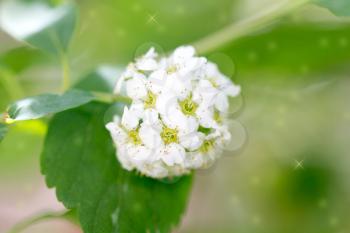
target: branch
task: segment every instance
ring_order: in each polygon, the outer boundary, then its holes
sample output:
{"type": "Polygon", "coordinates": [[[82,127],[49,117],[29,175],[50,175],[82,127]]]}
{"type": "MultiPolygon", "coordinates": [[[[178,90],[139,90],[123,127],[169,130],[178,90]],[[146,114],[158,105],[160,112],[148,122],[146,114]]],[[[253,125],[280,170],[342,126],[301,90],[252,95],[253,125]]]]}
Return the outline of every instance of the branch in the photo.
{"type": "Polygon", "coordinates": [[[62,89],[63,91],[68,89],[70,86],[71,81],[70,80],[70,71],[69,62],[68,58],[66,54],[62,54],[61,57],[62,75],[62,89]]]}
{"type": "Polygon", "coordinates": [[[102,92],[98,92],[92,91],[94,92],[90,92],[94,95],[96,101],[107,103],[112,103],[119,102],[127,104],[131,104],[132,100],[128,97],[126,96],[113,94],[102,92]]]}
{"type": "Polygon", "coordinates": [[[278,19],[305,5],[311,1],[309,0],[290,0],[280,3],[276,4],[262,11],[258,14],[256,14],[244,20],[238,21],[240,22],[235,22],[224,28],[193,43],[194,47],[195,47],[199,54],[202,54],[210,52],[232,41],[240,38],[245,35],[249,34],[257,30],[263,26],[270,24],[274,22],[278,19]]]}

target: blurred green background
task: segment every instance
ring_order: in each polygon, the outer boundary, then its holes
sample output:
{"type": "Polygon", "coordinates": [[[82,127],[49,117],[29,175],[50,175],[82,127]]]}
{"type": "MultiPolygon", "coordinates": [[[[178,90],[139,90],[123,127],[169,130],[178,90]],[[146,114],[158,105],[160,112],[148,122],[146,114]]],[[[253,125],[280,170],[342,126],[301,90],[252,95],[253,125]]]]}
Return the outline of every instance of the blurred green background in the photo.
{"type": "MultiPolygon", "coordinates": [[[[307,5],[276,23],[230,43],[206,55],[210,57],[218,53],[226,58],[217,60],[225,71],[230,75],[234,64],[233,80],[242,86],[243,103],[235,117],[246,128],[247,136],[245,145],[237,152],[227,151],[221,160],[209,170],[198,172],[187,212],[182,223],[176,231],[183,233],[296,233],[350,233],[350,224],[348,220],[350,212],[350,143],[350,19],[339,19],[323,8],[307,5]]],[[[151,43],[165,52],[183,44],[189,44],[236,21],[259,13],[262,8],[282,1],[272,0],[171,0],[162,1],[150,0],[131,0],[127,1],[113,0],[77,0],[80,11],[79,22],[69,50],[72,77],[75,81],[100,65],[122,66],[132,60],[140,49],[151,43]]],[[[39,157],[48,120],[37,120],[15,124],[0,146],[0,233],[21,219],[44,210],[63,209],[54,196],[54,190],[48,190],[40,173],[39,157]]],[[[2,113],[10,102],[26,96],[47,92],[59,92],[61,83],[61,68],[57,59],[14,40],[4,32],[0,31],[0,108],[2,113]]],[[[62,221],[51,221],[28,228],[27,232],[81,232],[77,227],[62,221]]]]}

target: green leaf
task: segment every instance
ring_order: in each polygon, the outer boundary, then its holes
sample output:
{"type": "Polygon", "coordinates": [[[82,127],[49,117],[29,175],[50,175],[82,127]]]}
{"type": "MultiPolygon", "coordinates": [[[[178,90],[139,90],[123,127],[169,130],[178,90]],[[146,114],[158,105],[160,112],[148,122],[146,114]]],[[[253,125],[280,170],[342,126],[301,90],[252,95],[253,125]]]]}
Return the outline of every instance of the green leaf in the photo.
{"type": "Polygon", "coordinates": [[[0,122],[0,143],[2,141],[6,134],[8,130],[7,126],[5,124],[1,124],[0,122]]]}
{"type": "Polygon", "coordinates": [[[60,4],[54,4],[49,1],[39,0],[6,0],[1,4],[0,17],[0,25],[3,30],[8,33],[16,39],[24,41],[38,48],[51,53],[64,53],[67,49],[76,25],[77,17],[77,8],[75,4],[69,1],[65,1],[60,4]]]}
{"type": "Polygon", "coordinates": [[[117,80],[120,76],[122,70],[120,68],[116,68],[116,66],[103,65],[98,67],[93,71],[84,76],[80,82],[75,86],[75,88],[80,89],[87,91],[105,92],[112,93],[115,86],[117,80]]]}
{"type": "Polygon", "coordinates": [[[16,73],[19,73],[23,71],[29,67],[36,64],[41,63],[47,62],[48,58],[44,56],[39,52],[41,51],[36,49],[25,47],[20,47],[11,50],[5,53],[0,55],[0,68],[2,67],[11,70],[16,73]]]}
{"type": "Polygon", "coordinates": [[[74,108],[87,103],[93,100],[94,96],[88,92],[80,90],[70,90],[62,95],[52,94],[44,94],[24,99],[16,102],[10,105],[7,112],[9,117],[8,121],[14,121],[23,120],[36,119],[44,116],[51,113],[55,113],[63,111],[69,109],[74,108]]]}
{"type": "MultiPolygon", "coordinates": [[[[56,187],[57,198],[68,208],[78,209],[78,215],[85,233],[134,232],[167,232],[178,223],[186,207],[187,199],[190,191],[192,178],[190,176],[184,177],[174,184],[168,184],[155,180],[139,176],[122,169],[117,161],[111,137],[105,128],[105,121],[112,110],[120,114],[121,108],[116,105],[108,105],[94,102],[73,110],[69,110],[55,115],[50,124],[41,159],[42,174],[46,175],[46,180],[49,187],[56,187]]],[[[112,90],[117,77],[118,70],[107,67],[101,67],[90,73],[79,83],[74,87],[91,91],[107,92],[112,90]]]]}
{"type": "Polygon", "coordinates": [[[117,161],[111,137],[105,128],[104,115],[109,108],[109,105],[94,102],[76,109],[69,110],[55,115],[50,124],[41,159],[42,172],[46,177],[47,187],[55,187],[58,199],[68,208],[77,208],[81,224],[85,233],[116,233],[135,232],[139,233],[154,232],[168,232],[178,223],[185,208],[191,185],[191,176],[182,177],[175,184],[167,184],[160,181],[138,176],[121,168],[117,161]]]}
{"type": "Polygon", "coordinates": [[[348,0],[314,0],[315,3],[327,8],[336,15],[339,16],[350,16],[350,1],[348,0]]]}

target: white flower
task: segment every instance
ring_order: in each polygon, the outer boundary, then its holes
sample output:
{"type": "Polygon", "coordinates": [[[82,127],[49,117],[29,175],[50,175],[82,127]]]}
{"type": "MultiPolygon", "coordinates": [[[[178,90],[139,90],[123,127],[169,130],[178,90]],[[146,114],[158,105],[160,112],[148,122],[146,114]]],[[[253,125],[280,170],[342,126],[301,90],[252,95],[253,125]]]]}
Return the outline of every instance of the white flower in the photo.
{"type": "Polygon", "coordinates": [[[157,53],[156,53],[154,48],[151,48],[145,55],[138,59],[137,60],[135,65],[138,70],[147,71],[155,70],[158,66],[158,64],[156,60],[154,59],[157,57],[157,53]]]}
{"type": "Polygon", "coordinates": [[[114,121],[107,124],[108,129],[117,148],[117,157],[124,168],[128,170],[135,170],[149,177],[160,178],[184,175],[194,169],[207,168],[219,157],[224,147],[232,138],[227,126],[226,117],[229,106],[228,98],[237,96],[240,92],[240,87],[233,84],[228,77],[224,76],[213,63],[209,62],[204,58],[195,56],[195,49],[190,46],[183,46],[178,48],[168,57],[159,57],[152,47],[145,55],[128,65],[118,82],[115,91],[119,94],[122,89],[126,90],[126,95],[132,99],[132,103],[129,107],[125,107],[121,118],[115,117],[114,121]]]}

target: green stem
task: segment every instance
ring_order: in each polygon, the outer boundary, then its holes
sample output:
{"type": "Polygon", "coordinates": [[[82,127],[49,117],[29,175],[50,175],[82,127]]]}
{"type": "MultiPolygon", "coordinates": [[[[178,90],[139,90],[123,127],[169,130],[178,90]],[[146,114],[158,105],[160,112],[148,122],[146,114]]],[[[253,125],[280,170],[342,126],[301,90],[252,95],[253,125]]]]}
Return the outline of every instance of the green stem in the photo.
{"type": "Polygon", "coordinates": [[[95,96],[95,100],[101,102],[109,103],[120,102],[127,104],[131,104],[132,100],[128,97],[120,95],[116,95],[102,92],[93,92],[91,93],[95,96]]]}
{"type": "Polygon", "coordinates": [[[264,10],[260,13],[238,22],[235,22],[228,26],[220,30],[215,33],[201,39],[193,44],[199,54],[202,54],[210,52],[232,41],[240,38],[245,35],[249,34],[257,30],[263,26],[275,22],[279,18],[286,15],[310,2],[312,0],[289,0],[289,1],[282,3],[274,5],[264,10]]]}
{"type": "Polygon", "coordinates": [[[7,232],[8,233],[18,233],[22,231],[30,226],[45,220],[58,219],[62,219],[71,220],[71,211],[62,211],[60,212],[49,212],[38,215],[27,219],[20,222],[13,226],[14,227],[7,232]]]}
{"type": "Polygon", "coordinates": [[[70,71],[69,62],[66,54],[62,54],[61,56],[62,74],[62,89],[63,91],[67,90],[70,86],[71,83],[70,78],[70,71]]]}

